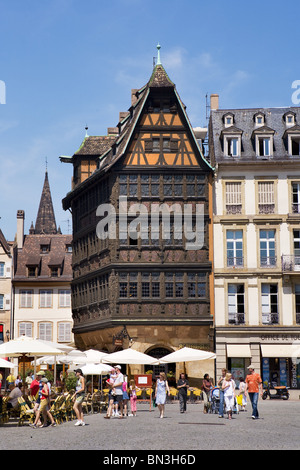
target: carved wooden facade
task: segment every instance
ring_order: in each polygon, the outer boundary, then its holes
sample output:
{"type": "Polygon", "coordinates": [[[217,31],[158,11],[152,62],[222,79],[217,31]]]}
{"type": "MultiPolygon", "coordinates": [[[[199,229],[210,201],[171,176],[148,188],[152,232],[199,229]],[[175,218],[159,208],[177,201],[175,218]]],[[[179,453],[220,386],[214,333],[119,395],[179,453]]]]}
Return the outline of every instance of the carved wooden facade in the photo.
{"type": "MultiPolygon", "coordinates": [[[[183,105],[172,82],[161,65],[157,65],[147,85],[140,90],[134,90],[132,105],[127,113],[122,113],[117,128],[118,134],[110,138],[107,148],[102,148],[103,142],[99,136],[99,150],[96,146],[84,161],[94,161],[98,169],[85,180],[76,180],[82,159],[78,152],[70,159],[61,159],[74,164],[74,187],[63,201],[64,209],[72,209],[73,225],[73,264],[72,303],[74,322],[74,331],[77,344],[82,347],[92,346],[113,351],[112,335],[124,324],[135,341],[148,338],[141,349],[147,351],[151,345],[164,343],[171,350],[184,341],[189,344],[192,335],[193,343],[206,342],[208,348],[213,346],[208,339],[213,322],[213,313],[210,300],[213,291],[212,282],[211,222],[212,218],[212,169],[203,157],[194,135],[183,105]],[[174,212],[170,216],[170,237],[163,239],[163,227],[160,219],[158,232],[153,236],[150,212],[153,204],[170,206],[177,204],[183,214],[186,204],[192,207],[194,223],[196,206],[202,204],[204,208],[204,243],[201,249],[186,249],[185,233],[181,239],[176,230],[174,212]],[[135,217],[128,215],[128,232],[120,235],[120,197],[126,197],[128,209],[135,204],[142,204],[147,210],[147,228],[137,240],[130,232],[130,224],[135,217]],[[116,239],[99,239],[96,233],[96,226],[101,219],[96,214],[98,206],[105,203],[112,204],[116,212],[116,239]],[[168,344],[152,332],[170,326],[186,327],[180,333],[181,337],[170,337],[168,344]],[[152,328],[148,336],[141,333],[148,327],[152,328]]],[[[90,138],[86,138],[79,152],[84,155],[84,149],[90,138]]]]}

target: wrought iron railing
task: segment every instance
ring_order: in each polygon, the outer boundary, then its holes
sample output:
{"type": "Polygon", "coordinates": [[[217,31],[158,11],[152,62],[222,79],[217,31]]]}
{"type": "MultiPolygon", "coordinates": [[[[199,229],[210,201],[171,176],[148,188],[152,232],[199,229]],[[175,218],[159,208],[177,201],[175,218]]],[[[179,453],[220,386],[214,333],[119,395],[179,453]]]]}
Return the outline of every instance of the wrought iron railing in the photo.
{"type": "Polygon", "coordinates": [[[285,272],[300,272],[300,256],[296,255],[282,255],[281,259],[282,265],[282,271],[285,272]]]}

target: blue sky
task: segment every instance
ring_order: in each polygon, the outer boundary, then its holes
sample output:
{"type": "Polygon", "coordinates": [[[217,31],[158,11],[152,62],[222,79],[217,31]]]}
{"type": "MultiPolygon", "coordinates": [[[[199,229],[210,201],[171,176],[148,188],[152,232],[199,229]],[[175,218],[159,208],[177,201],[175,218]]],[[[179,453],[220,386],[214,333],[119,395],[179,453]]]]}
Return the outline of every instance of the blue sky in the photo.
{"type": "Polygon", "coordinates": [[[107,128],[117,125],[119,112],[129,109],[131,88],[139,88],[146,84],[151,75],[157,42],[161,44],[161,60],[187,108],[187,112],[193,126],[205,126],[205,94],[219,93],[221,108],[292,106],[292,82],[300,79],[299,61],[300,7],[299,0],[282,1],[272,0],[244,2],[232,0],[150,0],[49,0],[45,1],[35,0],[1,0],[0,5],[0,79],[6,86],[5,104],[0,104],[0,226],[8,240],[13,240],[16,230],[16,214],[18,209],[25,210],[25,233],[36,218],[44,177],[46,156],[48,161],[48,170],[57,223],[64,233],[68,232],[69,212],[62,211],[61,200],[71,188],[72,167],[59,161],[59,155],[72,155],[79,147],[84,137],[87,123],[89,135],[106,135],[107,128]]]}

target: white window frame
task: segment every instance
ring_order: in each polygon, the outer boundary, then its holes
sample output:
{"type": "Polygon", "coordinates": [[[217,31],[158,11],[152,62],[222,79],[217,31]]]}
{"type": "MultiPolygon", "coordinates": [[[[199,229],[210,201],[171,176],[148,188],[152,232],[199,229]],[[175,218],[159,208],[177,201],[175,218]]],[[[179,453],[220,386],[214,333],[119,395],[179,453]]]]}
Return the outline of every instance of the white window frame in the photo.
{"type": "Polygon", "coordinates": [[[225,210],[226,214],[241,214],[242,212],[242,182],[238,181],[229,181],[225,182],[225,210]],[[230,209],[228,208],[232,208],[235,207],[235,210],[230,209]]]}
{"type": "Polygon", "coordinates": [[[273,135],[256,134],[256,156],[261,158],[266,157],[271,157],[273,154],[273,135]],[[263,141],[263,151],[261,155],[260,151],[260,142],[263,141]],[[268,153],[266,147],[266,142],[268,142],[268,146],[269,150],[268,153]]]}
{"type": "Polygon", "coordinates": [[[32,308],[33,306],[33,299],[34,291],[31,289],[22,289],[19,291],[20,301],[20,308],[32,308]]]}
{"type": "Polygon", "coordinates": [[[262,285],[261,283],[261,299],[262,319],[262,323],[265,324],[270,324],[271,322],[271,316],[272,314],[277,315],[278,319],[278,324],[279,322],[279,295],[278,284],[274,283],[270,283],[270,284],[263,283],[262,285]],[[271,298],[272,294],[277,296],[276,305],[276,312],[272,312],[271,303],[271,298]],[[275,285],[277,286],[277,290],[276,294],[270,292],[271,290],[271,285],[275,285]]]}
{"type": "Polygon", "coordinates": [[[258,113],[255,117],[255,122],[256,126],[264,126],[265,122],[265,118],[264,114],[258,113]],[[261,120],[261,122],[258,121],[261,120]]]}
{"type": "Polygon", "coordinates": [[[52,330],[53,326],[51,322],[40,322],[38,326],[38,337],[40,340],[47,341],[52,341],[52,330]]]}
{"type": "Polygon", "coordinates": [[[289,113],[285,115],[285,123],[287,127],[291,127],[295,125],[295,115],[293,113],[289,113]],[[288,123],[289,119],[291,119],[290,123],[289,121],[288,123]]]}
{"type": "Polygon", "coordinates": [[[223,143],[224,145],[224,156],[231,157],[240,157],[241,153],[241,137],[237,135],[226,135],[225,134],[223,143]],[[237,141],[236,142],[236,151],[237,152],[233,153],[233,148],[234,148],[233,144],[233,140],[237,141]]]}
{"type": "Polygon", "coordinates": [[[300,134],[293,134],[289,133],[288,136],[288,152],[289,156],[300,156],[300,134]],[[297,141],[299,145],[299,153],[297,154],[293,154],[293,150],[292,152],[293,146],[293,141],[297,141]]]}
{"type": "Polygon", "coordinates": [[[53,291],[49,289],[41,289],[39,292],[40,303],[39,306],[41,308],[51,308],[52,306],[52,299],[53,291]]]}
{"type": "Polygon", "coordinates": [[[291,196],[292,202],[291,200],[292,205],[291,209],[293,214],[299,214],[300,212],[300,181],[292,181],[291,184],[291,196]],[[294,194],[297,198],[297,202],[294,202],[294,194]],[[295,212],[294,207],[297,206],[297,210],[295,212]],[[293,187],[296,186],[296,188],[293,187]]]}
{"type": "Polygon", "coordinates": [[[259,214],[271,213],[275,213],[275,183],[276,182],[267,180],[259,181],[257,182],[258,202],[258,210],[259,214]],[[270,207],[267,211],[263,209],[267,207],[270,207]],[[273,207],[273,210],[269,210],[273,207]]]}
{"type": "Polygon", "coordinates": [[[276,267],[277,262],[276,261],[276,230],[274,229],[260,229],[259,233],[259,237],[260,249],[259,248],[260,256],[260,267],[264,267],[262,268],[269,267],[276,267]],[[266,262],[262,264],[262,260],[261,255],[262,250],[266,251],[266,262]],[[262,232],[266,232],[267,234],[266,238],[262,238],[261,234],[262,232]],[[269,237],[269,232],[274,232],[274,237],[269,237]],[[271,251],[275,251],[273,256],[270,255],[271,251]],[[264,243],[265,247],[263,248],[261,247],[262,243],[264,243]],[[274,244],[274,248],[270,246],[273,242],[274,244]],[[269,262],[273,259],[274,259],[274,263],[269,262]]]}
{"type": "Polygon", "coordinates": [[[243,267],[244,261],[243,250],[244,252],[243,241],[243,230],[239,229],[231,230],[233,229],[230,229],[226,230],[226,251],[227,263],[227,267],[243,267]],[[229,264],[228,250],[229,251],[233,251],[234,254],[233,259],[233,263],[229,264]],[[237,255],[237,251],[242,251],[242,255],[240,264],[237,260],[241,259],[237,255]],[[233,232],[234,234],[233,238],[228,238],[228,232],[233,232]],[[242,234],[241,238],[236,238],[236,236],[237,232],[241,232],[242,234]],[[233,246],[231,250],[228,247],[228,243],[232,243],[233,246]],[[241,248],[237,248],[237,243],[241,243],[242,247],[241,248]]]}
{"type": "Polygon", "coordinates": [[[233,126],[234,121],[233,120],[233,116],[230,114],[226,114],[224,117],[224,124],[225,128],[227,128],[233,126]]]}
{"type": "Polygon", "coordinates": [[[71,342],[72,338],[72,324],[69,322],[59,322],[58,325],[58,342],[71,342]]]}
{"type": "Polygon", "coordinates": [[[230,284],[232,283],[228,284],[227,296],[228,314],[228,321],[233,320],[238,323],[238,315],[243,315],[245,321],[245,288],[244,284],[230,284]],[[243,312],[239,312],[238,309],[238,296],[240,296],[243,295],[243,312]],[[242,285],[244,288],[244,292],[242,293],[238,292],[238,287],[242,285]]]}
{"type": "Polygon", "coordinates": [[[19,336],[25,335],[25,336],[33,338],[33,324],[30,322],[19,322],[18,326],[19,330],[19,336]]]}
{"type": "Polygon", "coordinates": [[[59,290],[59,306],[60,308],[64,308],[71,307],[71,290],[69,289],[61,289],[63,290],[59,290]]]}

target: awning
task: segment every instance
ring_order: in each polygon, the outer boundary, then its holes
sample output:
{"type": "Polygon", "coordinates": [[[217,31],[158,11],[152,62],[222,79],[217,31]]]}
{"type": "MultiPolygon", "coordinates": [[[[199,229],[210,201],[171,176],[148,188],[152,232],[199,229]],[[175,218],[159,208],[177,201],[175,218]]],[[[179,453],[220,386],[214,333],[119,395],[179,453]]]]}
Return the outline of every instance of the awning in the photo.
{"type": "Polygon", "coordinates": [[[250,345],[246,344],[238,344],[240,345],[234,344],[227,344],[227,357],[233,358],[231,357],[246,358],[251,358],[251,354],[250,345]]]}
{"type": "Polygon", "coordinates": [[[300,356],[300,345],[298,344],[292,344],[288,345],[284,344],[273,345],[275,344],[269,345],[262,345],[261,343],[261,352],[263,357],[270,358],[299,358],[300,356]]]}

